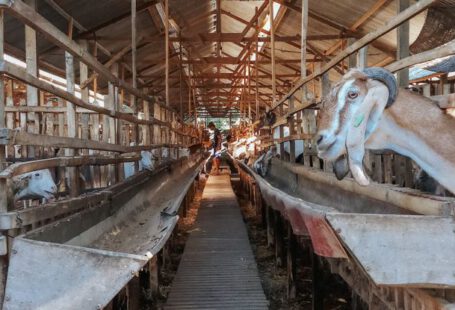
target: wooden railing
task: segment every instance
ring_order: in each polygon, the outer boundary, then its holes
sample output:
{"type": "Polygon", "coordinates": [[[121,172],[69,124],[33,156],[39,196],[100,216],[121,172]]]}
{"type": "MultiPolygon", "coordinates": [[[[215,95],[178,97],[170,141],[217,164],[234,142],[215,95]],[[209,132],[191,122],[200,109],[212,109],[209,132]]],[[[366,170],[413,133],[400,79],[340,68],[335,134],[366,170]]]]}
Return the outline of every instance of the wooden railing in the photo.
{"type": "MultiPolygon", "coordinates": [[[[11,202],[11,178],[21,173],[47,168],[60,170],[59,174],[67,175],[71,196],[75,197],[81,193],[78,184],[79,169],[88,169],[90,174],[96,174],[99,181],[93,189],[114,184],[123,180],[123,162],[137,162],[141,159],[139,151],[168,148],[173,158],[179,158],[179,150],[198,143],[200,139],[198,130],[179,119],[180,114],[145,89],[138,89],[120,78],[113,62],[103,65],[96,57],[88,52],[87,44],[72,40],[72,25],[70,21],[68,33],[63,32],[21,0],[15,1],[0,0],[0,213],[13,210],[14,206],[11,202]],[[27,57],[25,69],[14,63],[6,61],[4,55],[4,13],[13,16],[24,24],[28,33],[38,34],[65,52],[66,78],[66,90],[51,82],[38,76],[39,69],[37,57],[27,57]],[[104,98],[104,106],[90,102],[90,89],[93,89],[95,101],[99,96],[97,86],[99,81],[107,82],[107,93],[104,98]],[[80,97],[75,95],[76,82],[74,64],[76,58],[80,63],[80,97]],[[16,91],[13,85],[27,88],[27,98],[18,103],[14,95],[16,91]],[[129,113],[123,110],[129,100],[129,113]],[[34,93],[36,101],[27,100],[34,93]],[[33,67],[37,68],[35,73],[29,69],[33,67]],[[65,150],[65,158],[60,150],[65,150]]],[[[26,35],[25,40],[26,52],[36,56],[36,43],[26,35]]]]}
{"type": "MultiPolygon", "coordinates": [[[[345,59],[367,46],[383,35],[391,31],[426,9],[437,1],[433,0],[423,0],[417,2],[400,13],[375,31],[368,34],[348,46],[318,70],[296,82],[290,91],[271,105],[270,109],[277,114],[277,121],[269,128],[258,129],[263,143],[259,145],[259,150],[267,148],[272,144],[276,144],[281,154],[285,154],[283,143],[290,142],[290,154],[286,154],[282,159],[294,161],[299,154],[295,154],[295,140],[303,140],[305,145],[302,159],[304,165],[327,171],[332,171],[332,164],[321,160],[317,157],[314,136],[317,130],[317,117],[318,103],[331,87],[328,81],[328,71],[334,69],[345,59]],[[305,86],[311,82],[320,83],[321,95],[317,101],[315,98],[307,99],[305,86]],[[289,127],[289,135],[284,137],[284,127],[289,127]],[[303,98],[300,103],[296,101],[297,96],[303,98]]],[[[401,155],[390,153],[367,152],[365,160],[366,167],[372,179],[380,183],[391,183],[414,188],[413,172],[411,160],[401,155]]],[[[455,55],[455,40],[446,44],[424,52],[400,59],[384,67],[393,73],[414,65],[445,56],[455,55]]],[[[449,108],[453,106],[453,94],[441,93],[433,99],[439,103],[441,108],[449,108]]],[[[430,96],[429,90],[425,95],[430,96]]],[[[258,121],[254,125],[258,125],[258,121]]]]}

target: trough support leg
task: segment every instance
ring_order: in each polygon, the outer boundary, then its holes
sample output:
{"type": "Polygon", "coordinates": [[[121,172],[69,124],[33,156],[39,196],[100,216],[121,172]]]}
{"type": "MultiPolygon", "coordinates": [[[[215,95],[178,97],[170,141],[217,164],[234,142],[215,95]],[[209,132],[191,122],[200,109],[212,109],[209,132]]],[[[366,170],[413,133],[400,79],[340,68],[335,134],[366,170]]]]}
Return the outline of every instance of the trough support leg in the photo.
{"type": "Polygon", "coordinates": [[[256,217],[262,217],[262,198],[260,190],[258,185],[257,184],[255,188],[256,194],[255,192],[256,203],[255,208],[256,206],[256,217]]]}
{"type": "Polygon", "coordinates": [[[130,310],[137,310],[141,309],[141,292],[140,281],[139,277],[135,276],[131,280],[128,284],[127,288],[128,296],[128,305],[127,309],[130,310]]]}
{"type": "Polygon", "coordinates": [[[281,215],[279,211],[275,211],[274,214],[274,220],[275,250],[276,266],[281,268],[284,264],[285,259],[284,258],[284,234],[283,223],[281,215]]]}
{"type": "Polygon", "coordinates": [[[319,256],[313,252],[312,246],[309,247],[312,269],[312,310],[324,310],[324,296],[323,277],[324,277],[322,268],[319,256]]]}
{"type": "Polygon", "coordinates": [[[273,220],[273,211],[270,206],[267,205],[265,209],[266,209],[266,218],[267,236],[267,245],[269,248],[272,247],[274,241],[273,234],[272,222],[273,220]]]}
{"type": "Polygon", "coordinates": [[[159,268],[157,258],[155,255],[150,261],[148,264],[149,274],[149,286],[151,294],[152,300],[156,301],[158,299],[159,295],[159,268]]]}
{"type": "Polygon", "coordinates": [[[296,296],[296,284],[295,286],[296,270],[295,262],[296,254],[296,250],[297,244],[295,236],[293,233],[290,223],[287,223],[287,233],[288,237],[287,248],[287,295],[288,299],[294,299],[296,296]]]}

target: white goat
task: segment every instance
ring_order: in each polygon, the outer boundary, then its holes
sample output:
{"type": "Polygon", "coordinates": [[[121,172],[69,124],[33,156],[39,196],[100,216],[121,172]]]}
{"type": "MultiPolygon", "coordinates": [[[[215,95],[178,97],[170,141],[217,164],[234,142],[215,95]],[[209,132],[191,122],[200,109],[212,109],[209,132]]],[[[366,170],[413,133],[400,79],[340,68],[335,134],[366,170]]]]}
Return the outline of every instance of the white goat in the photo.
{"type": "Polygon", "coordinates": [[[277,155],[276,148],[275,146],[271,146],[267,151],[268,152],[264,153],[254,162],[253,167],[254,170],[263,177],[267,176],[268,171],[271,161],[272,158],[277,155]]]}
{"type": "Polygon", "coordinates": [[[57,187],[49,169],[44,169],[26,173],[12,178],[13,182],[13,192],[15,193],[14,200],[17,201],[27,199],[39,199],[43,198],[47,200],[54,198],[57,191],[57,187]]]}
{"type": "MultiPolygon", "coordinates": [[[[145,169],[151,171],[154,169],[156,164],[157,158],[152,152],[148,151],[141,151],[141,159],[139,162],[139,171],[141,171],[145,169]]],[[[127,178],[135,174],[135,163],[133,162],[125,162],[124,165],[124,172],[125,178],[127,178]]]]}
{"type": "MultiPolygon", "coordinates": [[[[445,113],[430,99],[406,90],[399,90],[394,76],[387,70],[380,68],[368,68],[361,71],[356,69],[350,70],[332,90],[323,103],[319,114],[317,143],[320,157],[326,160],[337,161],[346,153],[348,164],[335,165],[335,167],[348,167],[357,182],[362,185],[368,185],[369,181],[363,169],[362,165],[365,149],[379,150],[388,149],[411,158],[431,176],[453,193],[455,193],[455,138],[455,122],[453,118],[445,113]]],[[[339,178],[343,177],[347,171],[345,169],[337,174],[339,178]]]]}

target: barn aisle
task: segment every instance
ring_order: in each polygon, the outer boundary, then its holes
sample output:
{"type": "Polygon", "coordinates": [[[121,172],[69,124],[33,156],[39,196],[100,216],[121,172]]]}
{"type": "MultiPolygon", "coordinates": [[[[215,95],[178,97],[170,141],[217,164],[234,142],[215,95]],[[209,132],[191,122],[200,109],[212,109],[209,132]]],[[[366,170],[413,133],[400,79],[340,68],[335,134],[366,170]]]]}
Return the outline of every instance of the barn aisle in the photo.
{"type": "Polygon", "coordinates": [[[261,309],[267,309],[268,304],[260,280],[257,267],[237,200],[230,183],[230,175],[221,175],[217,176],[210,176],[205,187],[199,212],[193,231],[190,235],[166,305],[165,309],[261,309]]]}

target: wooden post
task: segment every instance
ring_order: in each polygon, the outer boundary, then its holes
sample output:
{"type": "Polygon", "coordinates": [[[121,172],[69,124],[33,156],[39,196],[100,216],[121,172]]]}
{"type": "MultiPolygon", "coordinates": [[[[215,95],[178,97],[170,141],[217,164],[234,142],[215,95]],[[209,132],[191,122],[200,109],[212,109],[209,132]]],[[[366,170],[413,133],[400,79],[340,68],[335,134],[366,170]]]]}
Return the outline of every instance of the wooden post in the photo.
{"type": "Polygon", "coordinates": [[[274,211],[274,220],[275,250],[275,254],[276,266],[278,267],[282,267],[285,261],[285,254],[286,254],[284,250],[285,246],[284,241],[284,236],[283,221],[281,216],[280,211],[274,211]]]}
{"type": "MultiPolygon", "coordinates": [[[[73,94],[75,93],[75,82],[74,61],[74,57],[69,52],[65,52],[65,66],[66,70],[67,90],[68,93],[73,94]]],[[[68,137],[77,137],[77,127],[78,125],[76,117],[76,108],[74,104],[68,101],[66,102],[67,108],[67,133],[68,137]]],[[[67,168],[68,183],[69,193],[71,197],[75,197],[79,195],[79,178],[78,169],[74,167],[67,168]]],[[[71,149],[65,149],[65,156],[75,156],[77,150],[71,149]]],[[[73,26],[72,22],[69,22],[68,36],[72,39],[73,26]]]]}
{"type": "Polygon", "coordinates": [[[362,69],[368,67],[368,45],[366,45],[366,46],[359,50],[358,56],[358,60],[357,62],[358,68],[362,69]]]}
{"type": "MultiPolygon", "coordinates": [[[[397,59],[399,60],[409,56],[409,21],[406,21],[400,25],[397,29],[397,59]]],[[[409,82],[409,68],[399,70],[397,76],[397,80],[399,87],[404,87],[408,86],[409,82]]],[[[410,0],[398,0],[398,14],[406,9],[410,6],[410,0]]]]}
{"type": "Polygon", "coordinates": [[[166,105],[168,106],[170,105],[169,84],[169,2],[168,0],[164,0],[165,12],[165,21],[164,25],[165,31],[165,87],[166,105]]]}
{"type": "Polygon", "coordinates": [[[309,250],[311,259],[312,273],[312,310],[321,310],[325,309],[324,306],[324,291],[323,270],[321,265],[319,256],[314,253],[311,245],[309,245],[309,250]]]}
{"type": "MultiPolygon", "coordinates": [[[[80,113],[81,123],[81,138],[85,140],[89,140],[89,117],[90,119],[89,113],[80,113]]],[[[80,82],[84,81],[88,79],[88,67],[82,62],[80,62],[79,65],[80,71],[79,69],[80,82]]],[[[89,88],[87,87],[81,90],[81,99],[89,104],[89,88]]],[[[90,174],[90,170],[88,166],[83,167],[83,171],[81,171],[86,178],[90,175],[90,178],[94,177],[90,174]]],[[[85,40],[79,43],[84,49],[84,50],[88,51],[88,44],[85,40]]],[[[83,149],[82,152],[83,155],[87,155],[89,154],[87,149],[83,149]]],[[[89,184],[88,179],[85,187],[89,184]]]]}
{"type": "MultiPolygon", "coordinates": [[[[118,111],[120,108],[118,105],[118,88],[110,83],[108,85],[109,101],[105,103],[107,108],[109,108],[114,111],[118,111]]],[[[119,120],[114,118],[109,118],[109,137],[110,143],[114,143],[118,144],[120,143],[118,130],[119,126],[119,120]]],[[[110,165],[109,174],[110,174],[109,178],[111,181],[111,185],[117,182],[119,178],[119,165],[110,165]]],[[[111,72],[114,76],[118,77],[119,73],[119,68],[118,63],[114,63],[111,67],[111,72]]]]}
{"type": "MultiPolygon", "coordinates": [[[[0,128],[6,127],[6,119],[5,106],[6,102],[5,93],[5,76],[0,74],[0,128]]],[[[0,61],[3,62],[4,60],[4,18],[3,11],[4,10],[0,9],[0,61]]],[[[0,146],[0,171],[6,167],[3,167],[6,157],[6,147],[0,146]]],[[[0,208],[0,212],[6,212],[6,209],[3,210],[2,205],[2,198],[0,198],[0,208]]],[[[2,193],[0,188],[0,197],[4,194],[2,193]]],[[[12,84],[12,79],[11,82],[12,84]]]]}
{"type": "MultiPolygon", "coordinates": [[[[136,0],[131,0],[131,39],[132,65],[131,63],[132,69],[132,85],[135,90],[137,87],[137,65],[136,61],[137,49],[136,23],[136,0]]],[[[133,135],[135,143],[139,145],[139,128],[138,124],[133,124],[133,135]]],[[[137,106],[136,97],[131,94],[131,101],[130,103],[131,107],[136,114],[137,115],[138,110],[137,106]]],[[[135,164],[136,168],[138,168],[138,163],[135,164]]]]}
{"type": "MultiPolygon", "coordinates": [[[[8,256],[4,255],[0,257],[0,304],[3,304],[6,281],[7,276],[8,256]]],[[[8,210],[9,199],[10,197],[8,187],[9,189],[9,185],[5,178],[0,181],[0,213],[6,213],[8,210]]],[[[4,76],[0,75],[0,128],[5,127],[5,105],[4,76]]],[[[4,13],[2,9],[0,9],[0,61],[4,62],[4,13]]],[[[1,146],[0,149],[0,170],[4,169],[3,164],[4,166],[5,156],[6,156],[5,147],[1,146]]],[[[6,238],[3,234],[0,236],[2,239],[6,238]]]]}
{"type": "Polygon", "coordinates": [[[251,106],[251,99],[250,101],[251,93],[251,54],[249,49],[248,54],[248,59],[247,63],[248,69],[248,94],[247,98],[248,102],[248,118],[250,123],[252,123],[251,106]]]}
{"type": "Polygon", "coordinates": [[[276,99],[276,85],[275,54],[275,30],[273,8],[274,1],[269,1],[269,11],[270,25],[271,49],[271,53],[272,85],[272,107],[275,103],[276,99]]]}
{"type": "Polygon", "coordinates": [[[269,248],[273,245],[274,241],[274,237],[272,224],[273,220],[273,210],[269,205],[265,205],[266,220],[267,240],[267,245],[269,248]]]}
{"type": "MultiPolygon", "coordinates": [[[[308,29],[308,0],[302,0],[301,24],[301,77],[302,79],[306,77],[306,41],[308,29]]],[[[302,95],[301,102],[304,103],[307,99],[306,85],[305,87],[305,84],[302,88],[302,95]]]]}
{"type": "Polygon", "coordinates": [[[286,226],[287,226],[287,265],[286,263],[287,269],[287,295],[288,299],[292,299],[296,297],[296,280],[295,282],[296,276],[296,263],[295,261],[297,249],[297,245],[296,238],[292,230],[292,225],[288,222],[286,226]]]}
{"type": "MultiPolygon", "coordinates": [[[[69,93],[74,94],[75,90],[74,60],[73,56],[67,52],[65,52],[66,77],[67,83],[67,90],[69,93]]],[[[67,137],[77,137],[77,131],[76,110],[75,105],[68,101],[66,102],[67,108],[67,137]]],[[[67,170],[68,180],[68,185],[70,192],[70,196],[73,197],[77,196],[79,193],[78,187],[79,188],[78,180],[77,169],[73,167],[69,167],[67,170]]],[[[75,150],[73,149],[65,149],[65,156],[75,156],[75,150]]]]}
{"type": "Polygon", "coordinates": [[[149,261],[148,265],[149,277],[149,287],[151,291],[152,295],[152,299],[155,300],[159,297],[159,267],[158,263],[157,256],[155,256],[149,261]]]}
{"type": "Polygon", "coordinates": [[[136,61],[137,49],[136,44],[137,46],[136,29],[136,0],[131,0],[131,43],[132,65],[132,86],[137,89],[137,70],[136,61]]]}
{"type": "Polygon", "coordinates": [[[180,40],[179,45],[179,63],[180,67],[179,74],[179,88],[180,108],[180,117],[182,124],[184,119],[183,108],[183,91],[182,87],[183,87],[182,83],[183,79],[183,70],[182,59],[183,55],[182,50],[182,44],[180,40]]]}
{"type": "MultiPolygon", "coordinates": [[[[259,102],[259,88],[258,90],[259,80],[258,76],[259,68],[258,58],[259,52],[259,41],[258,43],[259,32],[256,36],[256,42],[255,47],[256,51],[255,56],[255,69],[256,67],[255,74],[255,81],[256,85],[255,90],[255,105],[256,115],[256,119],[260,119],[259,102]]],[[[256,16],[258,12],[258,8],[256,6],[255,10],[256,16]]],[[[259,20],[256,21],[256,26],[259,26],[259,20]]]]}
{"type": "MultiPolygon", "coordinates": [[[[33,76],[37,77],[38,75],[37,42],[36,39],[36,32],[30,27],[26,25],[25,28],[25,45],[26,71],[33,76]]],[[[38,106],[39,97],[38,96],[38,89],[34,87],[27,84],[26,87],[26,106],[38,106]]],[[[29,112],[31,113],[27,113],[27,131],[33,133],[39,133],[39,122],[38,115],[33,112],[29,112]],[[33,125],[30,125],[30,122],[33,122],[33,125]]],[[[37,156],[36,151],[39,149],[33,146],[29,146],[27,149],[27,157],[33,157],[37,156]]],[[[31,8],[36,9],[36,0],[26,0],[25,3],[31,7],[31,8]]]]}
{"type": "MultiPolygon", "coordinates": [[[[290,143],[290,161],[291,163],[295,163],[296,159],[295,144],[295,140],[292,140],[288,143],[290,143]]],[[[290,116],[289,125],[289,133],[291,136],[295,134],[295,126],[294,115],[292,115],[290,116]]],[[[294,96],[291,96],[289,99],[289,110],[293,110],[295,105],[294,104],[294,96]]]]}
{"type": "MultiPolygon", "coordinates": [[[[348,61],[348,68],[353,68],[357,67],[357,53],[354,53],[350,55],[348,61]]],[[[348,38],[347,42],[349,46],[350,45],[355,42],[355,39],[353,38],[348,38]]]]}

